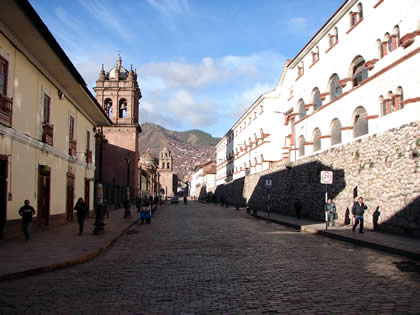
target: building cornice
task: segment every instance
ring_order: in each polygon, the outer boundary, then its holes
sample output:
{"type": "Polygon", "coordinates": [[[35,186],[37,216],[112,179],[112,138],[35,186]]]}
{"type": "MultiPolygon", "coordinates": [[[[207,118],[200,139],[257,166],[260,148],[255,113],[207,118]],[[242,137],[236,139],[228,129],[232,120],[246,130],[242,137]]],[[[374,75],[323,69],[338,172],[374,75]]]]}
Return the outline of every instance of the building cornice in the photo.
{"type": "Polygon", "coordinates": [[[312,50],[320,41],[337,23],[359,0],[346,0],[337,10],[308,42],[289,64],[288,68],[294,68],[308,53],[312,51],[312,50]]]}
{"type": "Polygon", "coordinates": [[[69,155],[63,152],[58,150],[54,147],[40,141],[22,133],[16,129],[10,128],[0,125],[0,134],[4,135],[8,137],[25,145],[28,145],[34,148],[47,153],[54,155],[54,156],[69,162],[94,170],[95,168],[94,164],[89,164],[79,159],[75,159],[69,155]]]}

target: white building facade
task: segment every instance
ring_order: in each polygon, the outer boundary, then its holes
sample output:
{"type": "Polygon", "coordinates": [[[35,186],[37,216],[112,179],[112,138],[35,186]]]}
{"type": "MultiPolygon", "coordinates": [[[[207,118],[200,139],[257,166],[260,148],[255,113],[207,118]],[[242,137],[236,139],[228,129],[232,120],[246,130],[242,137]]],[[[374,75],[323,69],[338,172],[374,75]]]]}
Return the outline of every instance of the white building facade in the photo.
{"type": "Polygon", "coordinates": [[[217,146],[217,186],[244,176],[265,170],[278,161],[293,161],[366,136],[380,133],[420,119],[420,78],[415,71],[420,68],[420,21],[417,13],[420,9],[420,1],[408,0],[402,2],[390,1],[365,1],[347,0],[303,48],[293,60],[287,61],[277,87],[272,91],[262,95],[257,100],[220,141],[217,146]]]}

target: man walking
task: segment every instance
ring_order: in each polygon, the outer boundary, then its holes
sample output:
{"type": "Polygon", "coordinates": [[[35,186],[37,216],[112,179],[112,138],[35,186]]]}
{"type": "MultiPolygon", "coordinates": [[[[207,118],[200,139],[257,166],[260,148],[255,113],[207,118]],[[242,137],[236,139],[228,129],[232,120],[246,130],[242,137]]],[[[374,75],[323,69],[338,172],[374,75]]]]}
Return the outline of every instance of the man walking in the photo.
{"type": "Polygon", "coordinates": [[[29,240],[29,234],[32,222],[32,217],[35,213],[34,207],[30,206],[30,202],[29,200],[25,200],[24,202],[24,206],[21,207],[18,214],[22,216],[22,231],[24,232],[26,241],[27,240],[29,240]]]}
{"type": "Polygon", "coordinates": [[[336,208],[335,204],[332,200],[330,197],[325,205],[325,211],[327,214],[328,220],[327,225],[328,227],[331,222],[331,224],[334,228],[335,224],[336,208]]]}
{"type": "Polygon", "coordinates": [[[352,208],[352,213],[355,217],[355,222],[353,226],[352,231],[354,232],[357,227],[359,225],[359,221],[360,223],[359,233],[363,233],[363,224],[364,222],[363,215],[367,207],[363,202],[363,198],[361,197],[359,197],[357,202],[355,202],[352,208]]]}

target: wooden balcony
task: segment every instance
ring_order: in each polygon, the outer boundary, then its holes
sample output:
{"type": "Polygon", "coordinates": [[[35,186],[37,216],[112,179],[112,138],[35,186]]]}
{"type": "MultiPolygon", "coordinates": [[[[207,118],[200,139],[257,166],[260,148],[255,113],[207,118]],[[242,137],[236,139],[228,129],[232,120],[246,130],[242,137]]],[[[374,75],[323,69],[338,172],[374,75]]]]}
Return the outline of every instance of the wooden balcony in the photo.
{"type": "Polygon", "coordinates": [[[92,152],[91,150],[87,150],[86,155],[86,162],[89,163],[87,164],[92,163],[92,152]]]}
{"type": "Polygon", "coordinates": [[[75,140],[69,140],[69,155],[73,157],[73,158],[77,158],[76,157],[77,141],[75,140]]]}
{"type": "Polygon", "coordinates": [[[12,120],[13,102],[13,98],[9,98],[0,93],[0,123],[1,123],[9,127],[13,126],[12,125],[12,120]]]}
{"type": "Polygon", "coordinates": [[[54,127],[53,125],[46,122],[43,122],[42,126],[43,130],[42,139],[43,142],[52,146],[53,146],[53,135],[54,127]]]}

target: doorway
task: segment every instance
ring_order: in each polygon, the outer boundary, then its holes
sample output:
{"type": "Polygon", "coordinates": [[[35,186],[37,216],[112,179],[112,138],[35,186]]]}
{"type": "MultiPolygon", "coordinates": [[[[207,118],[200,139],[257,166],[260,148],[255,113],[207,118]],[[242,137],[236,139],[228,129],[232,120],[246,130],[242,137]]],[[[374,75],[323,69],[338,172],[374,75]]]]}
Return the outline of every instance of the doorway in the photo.
{"type": "Polygon", "coordinates": [[[73,221],[73,217],[74,197],[74,175],[70,173],[67,173],[67,183],[66,188],[67,186],[66,192],[67,190],[66,199],[66,218],[68,222],[73,221]]]}
{"type": "Polygon", "coordinates": [[[38,193],[38,215],[37,215],[40,226],[47,226],[49,222],[50,206],[50,191],[51,175],[51,171],[49,167],[45,165],[39,165],[38,193]]]}
{"type": "Polygon", "coordinates": [[[7,187],[8,179],[7,181],[8,173],[8,161],[7,156],[4,156],[0,155],[0,239],[3,239],[3,234],[7,216],[7,187]]]}

